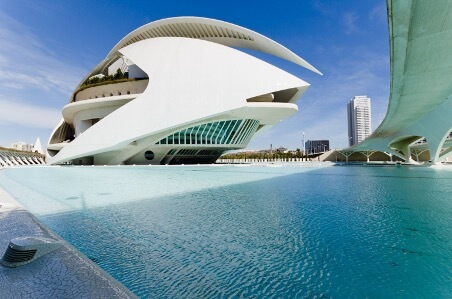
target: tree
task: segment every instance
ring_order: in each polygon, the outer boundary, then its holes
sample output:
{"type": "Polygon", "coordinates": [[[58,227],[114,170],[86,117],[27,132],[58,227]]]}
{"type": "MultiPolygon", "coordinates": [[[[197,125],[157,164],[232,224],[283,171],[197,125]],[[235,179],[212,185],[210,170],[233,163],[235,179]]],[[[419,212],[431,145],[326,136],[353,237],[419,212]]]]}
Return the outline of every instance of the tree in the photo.
{"type": "Polygon", "coordinates": [[[120,68],[118,68],[115,75],[114,74],[114,79],[120,79],[124,78],[124,75],[120,68]]]}

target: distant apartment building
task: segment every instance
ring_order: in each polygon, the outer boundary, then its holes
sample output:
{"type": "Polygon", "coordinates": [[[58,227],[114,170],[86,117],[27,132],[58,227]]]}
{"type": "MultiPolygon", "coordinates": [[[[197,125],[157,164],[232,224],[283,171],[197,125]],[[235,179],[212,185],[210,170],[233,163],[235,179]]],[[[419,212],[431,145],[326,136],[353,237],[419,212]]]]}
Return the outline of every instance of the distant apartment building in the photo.
{"type": "Polygon", "coordinates": [[[280,153],[285,153],[289,152],[288,148],[286,148],[282,146],[278,147],[280,148],[275,149],[275,152],[280,153]]]}
{"type": "Polygon", "coordinates": [[[307,154],[323,153],[324,152],[329,151],[330,147],[329,146],[329,140],[309,140],[305,142],[305,150],[307,154]]]}
{"type": "Polygon", "coordinates": [[[347,104],[348,120],[348,127],[349,145],[351,146],[357,144],[361,142],[366,138],[371,135],[371,110],[370,99],[365,95],[363,96],[356,96],[347,104]]]}
{"type": "Polygon", "coordinates": [[[10,148],[13,149],[23,151],[27,151],[32,152],[33,150],[34,145],[32,144],[27,144],[24,142],[19,142],[11,144],[10,148]]]}

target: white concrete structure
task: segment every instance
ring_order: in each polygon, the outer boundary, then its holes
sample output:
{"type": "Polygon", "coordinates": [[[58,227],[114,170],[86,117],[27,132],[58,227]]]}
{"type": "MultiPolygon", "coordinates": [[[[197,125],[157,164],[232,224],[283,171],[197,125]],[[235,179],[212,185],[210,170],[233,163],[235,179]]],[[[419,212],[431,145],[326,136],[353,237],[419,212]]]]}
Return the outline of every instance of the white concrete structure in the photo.
{"type": "Polygon", "coordinates": [[[4,168],[18,166],[36,165],[45,164],[44,156],[35,153],[27,152],[22,152],[14,151],[7,149],[0,149],[0,168],[4,168]]]}
{"type": "Polygon", "coordinates": [[[45,152],[44,151],[39,137],[38,137],[33,147],[32,152],[36,152],[40,154],[45,155],[45,152]]]}
{"type": "Polygon", "coordinates": [[[193,17],[182,17],[161,20],[147,24],[135,30],[122,39],[101,62],[88,74],[73,94],[69,103],[63,108],[63,118],[52,134],[47,149],[47,161],[52,164],[66,163],[83,164],[167,164],[212,163],[226,150],[245,148],[254,134],[270,127],[296,112],[298,108],[295,102],[310,85],[306,82],[276,67],[233,48],[248,48],[277,56],[319,73],[316,69],[288,49],[257,33],[239,26],[216,20],[193,17]],[[100,74],[111,75],[118,69],[129,74],[129,79],[112,81],[107,84],[82,85],[86,79],[100,74]]]}
{"type": "Polygon", "coordinates": [[[385,119],[370,137],[358,145],[349,148],[344,152],[365,152],[371,150],[381,151],[393,156],[397,156],[408,162],[414,162],[411,146],[419,140],[426,138],[430,162],[435,163],[444,162],[452,153],[452,144],[447,139],[452,130],[452,1],[448,0],[428,1],[396,0],[387,0],[390,39],[391,69],[391,78],[390,97],[388,109],[385,119]]]}
{"type": "Polygon", "coordinates": [[[348,122],[348,127],[349,145],[351,146],[357,144],[361,142],[366,138],[371,135],[371,100],[366,96],[356,96],[347,104],[348,122]]]}

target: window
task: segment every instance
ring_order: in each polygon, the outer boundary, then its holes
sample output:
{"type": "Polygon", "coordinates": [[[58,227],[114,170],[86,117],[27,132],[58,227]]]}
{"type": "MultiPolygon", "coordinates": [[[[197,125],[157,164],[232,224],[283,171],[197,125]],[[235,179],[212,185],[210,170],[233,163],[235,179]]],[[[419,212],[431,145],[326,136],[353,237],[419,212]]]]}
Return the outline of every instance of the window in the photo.
{"type": "Polygon", "coordinates": [[[154,154],[152,151],[149,150],[145,152],[144,155],[145,159],[149,160],[153,160],[155,155],[154,154]]]}

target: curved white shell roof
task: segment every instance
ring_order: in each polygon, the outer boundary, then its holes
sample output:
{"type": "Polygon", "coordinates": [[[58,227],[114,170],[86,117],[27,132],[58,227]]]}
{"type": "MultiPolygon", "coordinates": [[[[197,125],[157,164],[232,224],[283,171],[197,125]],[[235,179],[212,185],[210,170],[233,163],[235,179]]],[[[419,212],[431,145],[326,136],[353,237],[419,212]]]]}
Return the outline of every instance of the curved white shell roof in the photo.
{"type": "MultiPolygon", "coordinates": [[[[141,94],[127,95],[134,98],[129,101],[125,96],[110,96],[79,101],[68,104],[64,109],[63,113],[65,120],[53,134],[48,147],[54,155],[48,158],[49,163],[59,163],[76,159],[97,159],[87,163],[116,165],[122,163],[128,163],[145,148],[153,148],[159,156],[152,161],[159,164],[168,151],[155,145],[163,137],[178,131],[205,123],[228,120],[251,119],[268,128],[297,111],[297,106],[293,102],[308,88],[309,84],[298,78],[266,62],[230,47],[199,39],[176,37],[149,38],[120,48],[115,55],[123,55],[132,61],[144,72],[151,75],[150,82],[141,94]],[[285,102],[247,102],[248,99],[290,89],[285,102]],[[72,131],[64,128],[73,126],[72,131]],[[64,143],[68,139],[72,141],[64,143]]],[[[230,144],[235,148],[244,148],[249,140],[244,144],[230,144]]],[[[145,158],[140,153],[140,160],[145,158]]]]}
{"type": "MultiPolygon", "coordinates": [[[[138,161],[148,163],[144,156],[137,156],[144,149],[152,147],[159,156],[154,163],[160,163],[168,151],[155,145],[161,138],[176,131],[212,121],[250,119],[267,128],[296,112],[298,107],[293,103],[309,87],[308,83],[270,64],[234,48],[247,48],[267,53],[290,61],[320,74],[317,69],[283,46],[257,33],[239,26],[216,20],[193,17],[179,17],[153,22],[136,29],[123,38],[110,52],[83,80],[104,71],[121,57],[126,57],[151,78],[151,88],[147,88],[140,94],[129,95],[134,99],[111,95],[101,99],[90,99],[79,102],[75,101],[78,87],[63,112],[64,119],[53,132],[48,147],[49,163],[58,163],[78,159],[78,163],[90,163],[109,164],[128,163],[137,157],[138,161]],[[286,92],[285,101],[268,103],[246,100],[273,93],[283,97],[282,92],[286,92]]],[[[247,125],[246,132],[256,130],[258,126],[252,127],[247,125]]],[[[244,143],[233,148],[244,148],[249,140],[244,143]]]]}
{"type": "Polygon", "coordinates": [[[303,59],[288,49],[274,41],[258,33],[240,26],[226,22],[213,19],[197,17],[174,17],[155,21],[138,28],[127,35],[115,45],[106,58],[111,59],[116,55],[118,50],[126,46],[142,40],[159,37],[181,37],[201,39],[232,47],[246,48],[270,54],[292,62],[319,74],[323,74],[303,59]]]}

